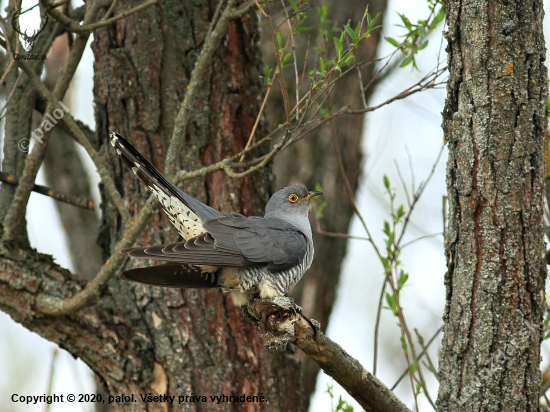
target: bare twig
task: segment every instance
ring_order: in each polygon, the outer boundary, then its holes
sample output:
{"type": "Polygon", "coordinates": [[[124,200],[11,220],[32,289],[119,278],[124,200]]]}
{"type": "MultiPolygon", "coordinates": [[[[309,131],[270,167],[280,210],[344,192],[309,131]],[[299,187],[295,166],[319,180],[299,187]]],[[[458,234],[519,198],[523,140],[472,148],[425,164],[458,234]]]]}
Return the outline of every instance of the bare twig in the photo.
{"type": "Polygon", "coordinates": [[[402,240],[414,208],[425,189],[427,185],[430,181],[434,174],[444,149],[444,145],[443,144],[428,176],[425,181],[421,182],[420,186],[417,192],[413,194],[413,200],[410,206],[410,208],[405,218],[401,232],[401,233],[397,241],[398,246],[402,240]]]}
{"type": "MultiPolygon", "coordinates": [[[[300,84],[299,78],[297,61],[296,52],[295,39],[294,41],[293,29],[290,22],[290,17],[286,8],[284,4],[284,0],[281,0],[282,5],[287,17],[287,21],[289,30],[289,34],[292,44],[292,53],[294,62],[296,89],[295,94],[296,92],[296,102],[300,101],[299,94],[299,82],[300,84]]],[[[296,121],[300,120],[299,119],[299,107],[300,106],[296,105],[296,121]]]]}
{"type": "MultiPolygon", "coordinates": [[[[35,192],[47,196],[64,203],[70,204],[74,206],[94,211],[96,207],[95,202],[90,199],[79,198],[74,196],[64,194],[53,190],[48,187],[40,185],[35,184],[31,190],[35,192]]],[[[6,173],[0,171],[0,181],[11,185],[16,186],[19,184],[19,180],[13,176],[6,173]]]]}
{"type": "MultiPolygon", "coordinates": [[[[56,362],[59,352],[58,348],[56,347],[53,351],[52,361],[51,364],[48,376],[48,382],[47,386],[48,390],[47,391],[49,397],[52,393],[53,385],[53,381],[55,370],[56,362]]],[[[49,412],[50,408],[51,402],[46,402],[46,406],[45,407],[44,412],[49,412]]]]}
{"type": "Polygon", "coordinates": [[[387,274],[384,280],[379,298],[376,318],[374,340],[374,349],[373,370],[373,374],[376,375],[377,367],[378,354],[379,338],[379,333],[381,317],[381,313],[383,308],[383,304],[386,288],[388,281],[388,276],[391,276],[391,274],[387,274]]]}
{"type": "Polygon", "coordinates": [[[101,20],[101,21],[105,21],[109,18],[112,13],[118,2],[118,0],[114,0],[111,4],[109,8],[101,20]]]}
{"type": "Polygon", "coordinates": [[[224,3],[224,0],[220,0],[217,5],[211,22],[210,22],[208,30],[206,34],[205,38],[208,38],[210,35],[214,27],[217,20],[222,7],[224,3]]]}
{"type": "Polygon", "coordinates": [[[419,332],[417,328],[414,329],[417,339],[423,351],[426,355],[426,357],[428,361],[428,365],[427,366],[429,371],[433,374],[435,378],[439,381],[438,372],[437,374],[437,369],[432,361],[428,351],[424,343],[424,339],[420,333],[419,332]]]}
{"type": "MultiPolygon", "coordinates": [[[[416,360],[417,364],[421,361],[420,360],[425,354],[428,349],[442,330],[443,330],[443,325],[441,325],[432,336],[428,341],[426,345],[422,347],[424,348],[423,349],[416,360]]],[[[406,369],[401,375],[400,377],[394,384],[391,388],[392,391],[396,388],[404,377],[409,373],[409,369],[406,369]]]]}
{"type": "MultiPolygon", "coordinates": [[[[267,100],[272,89],[273,82],[274,82],[278,74],[279,73],[275,73],[269,85],[267,90],[259,112],[257,116],[252,130],[250,134],[249,138],[245,147],[245,150],[248,149],[253,140],[254,135],[258,124],[259,124],[260,119],[266,104],[267,100]]],[[[241,163],[244,159],[244,153],[239,160],[241,163]]]]}
{"type": "Polygon", "coordinates": [[[269,25],[273,43],[277,65],[277,69],[280,74],[279,81],[281,86],[283,98],[283,102],[285,106],[287,121],[290,121],[290,116],[289,103],[288,92],[285,80],[283,75],[281,61],[281,54],[278,48],[276,33],[272,23],[271,16],[263,10],[257,0],[254,0],[258,8],[266,19],[269,25]]]}
{"type": "Polygon", "coordinates": [[[118,21],[144,9],[152,5],[156,4],[161,0],[149,0],[142,4],[108,19],[93,23],[80,25],[75,21],[56,10],[49,7],[45,0],[40,0],[46,7],[47,13],[55,19],[62,25],[64,26],[67,31],[77,33],[88,33],[93,30],[110,25],[118,21]]]}
{"type": "Polygon", "coordinates": [[[350,235],[343,233],[327,232],[321,229],[320,227],[320,223],[319,219],[316,219],[316,233],[326,236],[333,237],[349,239],[354,239],[361,240],[370,241],[370,239],[365,237],[361,237],[350,235]]]}

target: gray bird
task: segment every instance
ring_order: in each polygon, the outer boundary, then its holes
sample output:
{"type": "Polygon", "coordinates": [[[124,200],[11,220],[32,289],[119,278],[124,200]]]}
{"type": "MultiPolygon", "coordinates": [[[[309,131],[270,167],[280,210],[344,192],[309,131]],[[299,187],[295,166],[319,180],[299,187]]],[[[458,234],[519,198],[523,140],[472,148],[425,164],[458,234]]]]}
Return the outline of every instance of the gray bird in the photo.
{"type": "Polygon", "coordinates": [[[319,191],[308,191],[304,185],[297,184],[284,188],[273,195],[266,206],[264,217],[246,217],[237,213],[222,213],[200,202],[182,191],[169,181],[130,144],[118,134],[112,133],[110,137],[112,145],[121,159],[133,172],[156,196],[170,220],[184,240],[180,242],[150,247],[136,247],[124,249],[120,253],[135,257],[164,260],[166,264],[128,270],[120,274],[120,279],[157,286],[180,288],[206,288],[219,287],[230,292],[235,303],[242,306],[258,296],[263,299],[285,295],[301,278],[312,262],[314,250],[308,212],[311,207],[311,198],[321,195],[319,191]]]}

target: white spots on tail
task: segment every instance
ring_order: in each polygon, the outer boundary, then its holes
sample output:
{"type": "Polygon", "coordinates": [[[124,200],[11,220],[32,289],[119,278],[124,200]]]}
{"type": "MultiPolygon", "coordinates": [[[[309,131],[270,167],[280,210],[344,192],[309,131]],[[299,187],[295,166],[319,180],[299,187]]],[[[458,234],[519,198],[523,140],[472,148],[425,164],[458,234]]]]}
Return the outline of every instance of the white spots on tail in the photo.
{"type": "Polygon", "coordinates": [[[199,217],[180,200],[177,197],[169,195],[160,187],[154,184],[149,187],[162,205],[171,222],[185,240],[199,235],[204,232],[204,228],[202,222],[199,217]]]}

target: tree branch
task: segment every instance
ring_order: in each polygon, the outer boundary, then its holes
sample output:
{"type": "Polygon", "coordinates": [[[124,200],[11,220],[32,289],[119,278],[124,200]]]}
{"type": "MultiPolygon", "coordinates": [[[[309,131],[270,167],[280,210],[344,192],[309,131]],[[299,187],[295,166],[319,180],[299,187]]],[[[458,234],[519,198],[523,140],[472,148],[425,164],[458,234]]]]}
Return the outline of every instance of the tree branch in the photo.
{"type": "Polygon", "coordinates": [[[142,4],[111,18],[97,22],[82,25],[68,17],[54,8],[44,0],[40,1],[46,8],[46,12],[61,24],[64,26],[67,31],[78,33],[88,33],[93,30],[113,24],[117,21],[129,16],[150,6],[158,3],[161,0],[149,0],[142,4]]]}
{"type": "Polygon", "coordinates": [[[256,300],[252,302],[248,312],[253,323],[257,324],[267,347],[277,349],[285,347],[287,343],[292,343],[320,366],[324,372],[333,378],[368,412],[411,412],[398,398],[395,394],[373,375],[368,372],[356,359],[352,357],[341,347],[321,332],[316,321],[307,320],[300,312],[302,310],[291,302],[290,298],[278,297],[267,300],[256,300]]]}
{"type": "MultiPolygon", "coordinates": [[[[32,189],[32,191],[39,193],[45,196],[51,197],[56,200],[78,207],[94,211],[96,207],[94,200],[80,198],[73,196],[64,194],[53,190],[48,187],[40,185],[35,184],[32,189]]],[[[19,183],[18,179],[13,176],[6,173],[0,171],[0,181],[14,186],[17,186],[19,183]]]]}

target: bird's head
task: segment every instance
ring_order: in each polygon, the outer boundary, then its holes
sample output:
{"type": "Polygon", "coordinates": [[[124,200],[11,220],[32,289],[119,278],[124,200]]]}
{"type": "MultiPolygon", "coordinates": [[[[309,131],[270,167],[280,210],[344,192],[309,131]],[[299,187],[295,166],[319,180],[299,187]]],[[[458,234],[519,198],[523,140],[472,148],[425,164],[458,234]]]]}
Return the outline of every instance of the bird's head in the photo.
{"type": "Polygon", "coordinates": [[[306,217],[311,207],[311,199],[318,196],[322,195],[322,192],[316,191],[308,191],[306,187],[302,184],[294,184],[294,185],[286,187],[276,192],[271,198],[266,206],[266,217],[277,217],[281,218],[282,215],[289,216],[306,217]]]}

